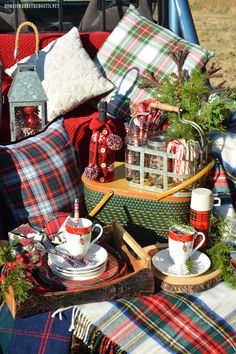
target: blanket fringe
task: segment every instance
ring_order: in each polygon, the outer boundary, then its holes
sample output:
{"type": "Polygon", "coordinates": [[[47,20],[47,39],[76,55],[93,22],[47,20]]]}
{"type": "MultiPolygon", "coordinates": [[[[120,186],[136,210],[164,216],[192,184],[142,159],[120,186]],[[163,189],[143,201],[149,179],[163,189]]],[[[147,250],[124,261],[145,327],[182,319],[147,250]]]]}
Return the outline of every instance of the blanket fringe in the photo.
{"type": "Polygon", "coordinates": [[[73,336],[78,339],[82,341],[90,347],[91,353],[97,353],[98,350],[100,354],[126,354],[126,351],[123,350],[116,344],[92,324],[91,321],[86,318],[81,312],[79,306],[71,306],[59,309],[53,312],[51,316],[54,317],[58,315],[60,320],[62,320],[64,311],[72,309],[71,324],[68,331],[73,331],[73,336]]]}
{"type": "Polygon", "coordinates": [[[91,354],[95,353],[104,354],[127,354],[126,350],[121,349],[120,346],[115,343],[108,337],[103,333],[95,327],[93,325],[93,329],[94,330],[90,331],[88,339],[89,345],[90,350],[91,348],[91,354]]]}

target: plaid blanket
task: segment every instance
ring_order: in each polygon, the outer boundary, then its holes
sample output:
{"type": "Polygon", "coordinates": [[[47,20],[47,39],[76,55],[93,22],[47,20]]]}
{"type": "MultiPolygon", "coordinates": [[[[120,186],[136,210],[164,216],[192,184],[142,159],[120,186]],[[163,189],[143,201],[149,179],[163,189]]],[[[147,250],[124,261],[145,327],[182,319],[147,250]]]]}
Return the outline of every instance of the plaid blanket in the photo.
{"type": "Polygon", "coordinates": [[[71,332],[68,331],[71,321],[71,311],[63,312],[63,322],[57,317],[52,317],[51,312],[39,314],[31,317],[13,319],[6,305],[5,304],[0,314],[0,354],[67,354],[71,345],[71,332]]]}
{"type": "Polygon", "coordinates": [[[93,353],[108,354],[122,354],[126,353],[139,354],[189,353],[194,354],[234,354],[236,350],[236,290],[229,289],[223,282],[213,288],[201,293],[193,295],[187,294],[167,294],[162,291],[156,295],[81,305],[59,310],[52,314],[50,312],[25,318],[18,318],[14,322],[6,305],[0,314],[0,353],[7,354],[35,353],[42,354],[67,354],[70,350],[72,331],[75,337],[83,340],[93,353]]]}
{"type": "MultiPolygon", "coordinates": [[[[230,291],[221,285],[202,296],[198,296],[187,294],[169,294],[162,292],[149,297],[142,297],[126,299],[122,299],[114,302],[103,303],[103,314],[99,313],[95,316],[95,308],[90,307],[90,309],[80,306],[81,313],[88,319],[89,318],[91,322],[87,330],[76,335],[84,340],[93,351],[97,353],[135,353],[139,354],[146,353],[150,354],[171,353],[193,353],[197,354],[201,353],[228,354],[236,352],[236,334],[235,330],[236,300],[236,291],[230,291]],[[231,300],[232,307],[228,304],[231,300]],[[223,302],[227,306],[221,306],[223,302]],[[220,311],[221,316],[217,315],[220,311]]],[[[80,314],[77,324],[77,329],[83,318],[80,314]]]]}
{"type": "Polygon", "coordinates": [[[216,163],[212,170],[208,172],[207,178],[206,185],[207,188],[211,189],[214,195],[220,195],[222,194],[230,196],[230,189],[229,184],[226,173],[222,165],[219,160],[216,160],[216,163]]]}

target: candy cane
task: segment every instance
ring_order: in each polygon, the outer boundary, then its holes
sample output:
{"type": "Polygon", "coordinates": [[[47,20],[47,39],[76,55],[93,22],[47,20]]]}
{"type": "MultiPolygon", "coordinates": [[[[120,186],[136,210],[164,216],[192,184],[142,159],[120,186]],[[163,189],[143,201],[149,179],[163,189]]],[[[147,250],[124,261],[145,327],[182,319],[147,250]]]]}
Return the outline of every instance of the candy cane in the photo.
{"type": "MultiPolygon", "coordinates": [[[[186,167],[183,159],[186,147],[186,146],[184,143],[183,139],[179,140],[175,140],[169,143],[167,148],[167,152],[170,153],[170,152],[176,154],[176,158],[173,163],[173,172],[178,175],[179,174],[183,174],[185,173],[185,169],[186,167]]],[[[174,179],[175,183],[181,181],[177,178],[174,179]]]]}
{"type": "Polygon", "coordinates": [[[78,199],[75,199],[74,204],[74,220],[75,224],[78,224],[79,220],[79,204],[78,199]]]}
{"type": "MultiPolygon", "coordinates": [[[[202,150],[200,145],[198,141],[192,141],[194,140],[186,141],[185,139],[181,139],[179,140],[174,140],[168,144],[167,148],[167,152],[170,153],[174,153],[176,154],[176,158],[173,163],[173,167],[172,169],[175,174],[179,174],[186,175],[190,174],[191,170],[191,162],[192,162],[198,157],[202,150]]],[[[181,181],[177,178],[174,179],[175,183],[181,181]]]]}
{"type": "Polygon", "coordinates": [[[135,128],[133,133],[134,135],[133,134],[134,140],[134,145],[135,147],[139,146],[139,128],[135,128]]]}

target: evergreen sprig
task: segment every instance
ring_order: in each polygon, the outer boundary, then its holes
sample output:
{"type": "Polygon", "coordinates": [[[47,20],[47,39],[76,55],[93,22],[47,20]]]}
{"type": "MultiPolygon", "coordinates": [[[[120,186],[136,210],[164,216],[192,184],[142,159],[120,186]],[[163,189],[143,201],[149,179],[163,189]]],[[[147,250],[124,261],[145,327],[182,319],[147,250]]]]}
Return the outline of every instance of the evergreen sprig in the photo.
{"type": "MultiPolygon", "coordinates": [[[[197,69],[193,70],[190,77],[184,68],[184,64],[187,56],[187,52],[185,53],[180,51],[180,53],[172,53],[173,59],[176,65],[177,73],[172,73],[166,77],[160,82],[155,78],[154,73],[150,73],[143,78],[144,83],[143,87],[148,88],[156,87],[158,100],[162,103],[177,106],[181,108],[181,115],[184,120],[196,122],[202,129],[206,136],[212,132],[222,132],[226,131],[226,123],[230,116],[232,110],[236,110],[236,105],[235,101],[236,97],[234,90],[224,86],[225,81],[221,82],[216,88],[211,86],[209,80],[214,77],[218,77],[223,76],[217,72],[222,68],[216,67],[215,62],[204,72],[197,69]]],[[[171,139],[199,140],[199,135],[195,128],[187,124],[180,121],[177,114],[172,112],[165,112],[166,120],[169,126],[166,135],[171,139]]]]}
{"type": "Polygon", "coordinates": [[[188,274],[191,274],[189,275],[194,274],[196,273],[196,270],[194,264],[193,258],[190,256],[185,262],[186,268],[187,266],[188,274]]]}
{"type": "Polygon", "coordinates": [[[3,295],[9,291],[9,288],[11,285],[14,291],[14,296],[16,300],[19,304],[23,302],[28,298],[29,294],[29,292],[34,286],[28,278],[26,278],[26,272],[25,267],[21,265],[18,265],[11,269],[7,275],[6,279],[2,281],[1,286],[1,290],[3,295]]]}
{"type": "MultiPolygon", "coordinates": [[[[234,96],[229,89],[222,93],[216,93],[212,87],[206,84],[207,77],[207,73],[202,73],[196,69],[187,80],[181,81],[179,80],[175,81],[170,77],[165,79],[162,85],[158,86],[158,96],[161,103],[166,103],[172,105],[179,106],[182,111],[181,115],[184,120],[194,121],[200,126],[205,134],[206,136],[210,132],[223,132],[227,130],[225,124],[229,118],[231,113],[231,110],[236,109],[236,105],[233,99],[234,96]]],[[[184,138],[188,140],[192,139],[199,140],[198,132],[191,126],[180,121],[176,113],[170,112],[164,112],[169,126],[169,128],[166,135],[170,138],[179,139],[184,138]]]]}
{"type": "MultiPolygon", "coordinates": [[[[34,286],[31,282],[26,276],[26,270],[24,266],[17,263],[13,268],[9,270],[5,279],[1,281],[0,288],[0,301],[4,298],[4,294],[8,292],[11,285],[14,291],[14,296],[18,304],[19,303],[23,302],[28,298],[29,292],[34,286]]],[[[12,249],[12,245],[8,245],[0,249],[0,267],[7,263],[16,262],[16,257],[12,249]]]]}
{"type": "Polygon", "coordinates": [[[232,288],[236,289],[236,275],[230,261],[230,252],[234,250],[234,247],[224,241],[223,236],[222,236],[228,227],[227,223],[226,218],[219,216],[212,216],[211,225],[211,229],[213,236],[212,246],[206,252],[209,256],[211,260],[213,269],[221,269],[222,273],[221,274],[223,280],[232,288]]]}
{"type": "Polygon", "coordinates": [[[234,273],[232,266],[230,262],[230,253],[233,249],[233,247],[227,244],[220,241],[219,241],[209,249],[208,248],[207,252],[211,259],[213,269],[221,269],[222,272],[221,275],[223,279],[230,287],[235,288],[236,288],[236,276],[234,273]]]}

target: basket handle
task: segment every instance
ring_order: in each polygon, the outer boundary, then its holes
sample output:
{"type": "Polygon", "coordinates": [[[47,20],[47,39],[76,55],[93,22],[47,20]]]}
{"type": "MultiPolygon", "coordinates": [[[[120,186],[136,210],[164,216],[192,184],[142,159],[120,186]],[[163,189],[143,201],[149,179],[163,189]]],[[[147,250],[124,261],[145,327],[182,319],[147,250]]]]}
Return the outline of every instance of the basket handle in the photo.
{"type": "Polygon", "coordinates": [[[181,117],[181,109],[179,106],[175,106],[167,104],[156,102],[154,102],[150,104],[151,109],[152,108],[158,108],[158,109],[172,112],[176,112],[180,121],[185,124],[189,124],[190,125],[197,130],[200,136],[202,150],[203,149],[207,146],[206,141],[203,130],[202,129],[198,124],[193,121],[189,120],[187,120],[181,117]]]}
{"type": "MultiPolygon", "coordinates": [[[[211,161],[200,171],[192,177],[178,185],[169,189],[168,190],[161,193],[156,196],[155,200],[160,200],[173,194],[190,185],[195,182],[201,178],[213,168],[215,164],[215,159],[212,157],[211,161]]],[[[91,217],[94,217],[108,201],[114,194],[114,193],[111,189],[111,191],[106,193],[96,206],[94,208],[92,211],[90,211],[88,215],[91,217]]]]}
{"type": "Polygon", "coordinates": [[[192,177],[178,185],[169,189],[166,191],[160,194],[154,199],[159,200],[160,200],[175,193],[188,186],[195,182],[201,178],[214,167],[215,163],[215,159],[213,157],[210,162],[200,171],[192,177]]]}
{"type": "Polygon", "coordinates": [[[94,217],[100,210],[108,201],[113,195],[115,193],[112,191],[107,193],[106,193],[96,206],[95,205],[94,209],[89,212],[89,216],[92,217],[94,217]]]}
{"type": "Polygon", "coordinates": [[[179,113],[180,109],[180,107],[158,102],[154,102],[150,103],[150,108],[155,108],[166,111],[174,112],[179,113]]]}
{"type": "Polygon", "coordinates": [[[14,59],[17,61],[18,52],[19,48],[19,36],[21,31],[24,26],[28,26],[32,28],[34,30],[35,36],[35,50],[36,58],[38,58],[39,44],[39,33],[37,28],[36,25],[31,22],[27,21],[26,21],[22,23],[18,26],[16,33],[15,45],[14,54],[14,59]]]}

